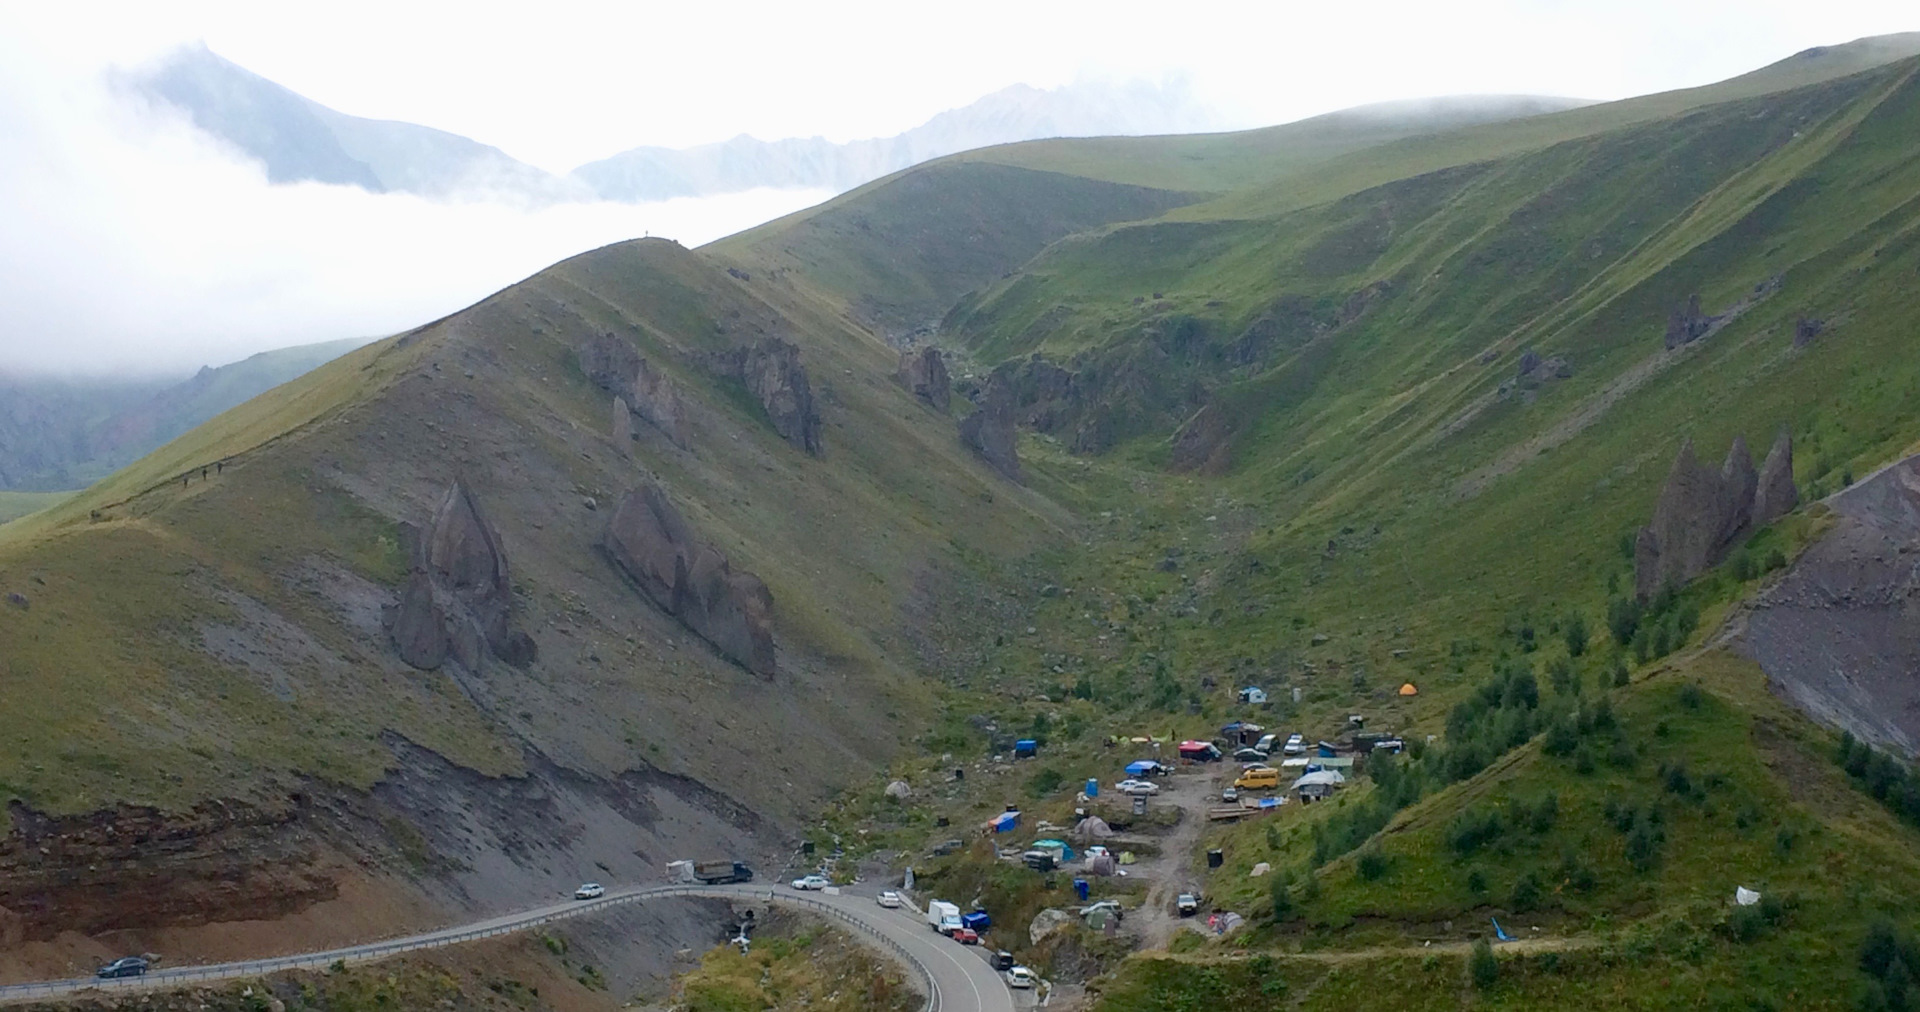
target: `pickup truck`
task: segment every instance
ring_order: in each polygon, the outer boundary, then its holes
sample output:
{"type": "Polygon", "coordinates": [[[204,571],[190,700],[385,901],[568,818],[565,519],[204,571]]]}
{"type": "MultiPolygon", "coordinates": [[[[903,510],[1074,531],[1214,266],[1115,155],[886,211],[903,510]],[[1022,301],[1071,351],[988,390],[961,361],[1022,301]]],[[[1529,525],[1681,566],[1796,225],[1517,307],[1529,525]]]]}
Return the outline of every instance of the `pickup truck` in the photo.
{"type": "Polygon", "coordinates": [[[1194,916],[1199,910],[1199,898],[1197,894],[1188,892],[1179,894],[1176,900],[1176,907],[1179,915],[1183,917],[1194,916]]]}

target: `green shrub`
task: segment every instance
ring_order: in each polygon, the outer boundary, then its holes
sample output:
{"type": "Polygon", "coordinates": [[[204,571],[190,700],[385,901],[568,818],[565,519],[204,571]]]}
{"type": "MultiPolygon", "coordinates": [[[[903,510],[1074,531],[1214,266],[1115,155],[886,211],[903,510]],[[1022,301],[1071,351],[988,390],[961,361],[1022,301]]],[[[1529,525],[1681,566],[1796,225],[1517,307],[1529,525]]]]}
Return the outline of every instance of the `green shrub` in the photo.
{"type": "Polygon", "coordinates": [[[1480,869],[1476,868],[1469,872],[1466,881],[1467,889],[1476,895],[1484,894],[1487,890],[1488,886],[1484,873],[1480,869]]]}
{"type": "Polygon", "coordinates": [[[1469,962],[1470,975],[1475,986],[1483,990],[1489,989],[1497,982],[1499,974],[1498,963],[1490,944],[1484,937],[1474,942],[1469,962]]]}
{"type": "Polygon", "coordinates": [[[1563,626],[1563,635],[1570,657],[1577,658],[1584,655],[1590,639],[1589,631],[1584,615],[1577,611],[1569,614],[1563,626]]]}
{"type": "Polygon", "coordinates": [[[1531,911],[1540,902],[1542,887],[1535,873],[1528,871],[1515,880],[1510,899],[1510,908],[1517,912],[1531,911]]]}
{"type": "Polygon", "coordinates": [[[1385,876],[1390,867],[1390,858],[1377,848],[1369,848],[1362,851],[1357,858],[1356,871],[1364,881],[1376,881],[1385,876]]]}
{"type": "Polygon", "coordinates": [[[1291,884],[1285,877],[1276,875],[1269,887],[1272,917],[1276,923],[1284,923],[1293,917],[1293,908],[1291,884]]]}
{"type": "Polygon", "coordinates": [[[1697,683],[1689,682],[1681,687],[1678,697],[1681,704],[1688,709],[1697,710],[1701,705],[1704,699],[1704,692],[1697,683]]]}
{"type": "Polygon", "coordinates": [[[1483,811],[1466,810],[1455,816],[1447,828],[1446,837],[1449,847],[1457,854],[1463,857],[1469,855],[1499,837],[1504,827],[1499,811],[1490,809],[1483,811]]]}
{"type": "Polygon", "coordinates": [[[1042,798],[1058,790],[1065,781],[1064,775],[1057,770],[1049,768],[1041,770],[1028,779],[1025,786],[1026,791],[1029,796],[1036,799],[1042,798]]]}

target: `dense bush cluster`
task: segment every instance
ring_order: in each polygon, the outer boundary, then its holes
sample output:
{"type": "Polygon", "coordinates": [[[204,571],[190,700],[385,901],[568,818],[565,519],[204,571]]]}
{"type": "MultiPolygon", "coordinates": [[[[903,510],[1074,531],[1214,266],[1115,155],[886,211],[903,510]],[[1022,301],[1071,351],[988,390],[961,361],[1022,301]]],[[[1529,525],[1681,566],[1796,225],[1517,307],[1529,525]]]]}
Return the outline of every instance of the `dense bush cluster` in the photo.
{"type": "Polygon", "coordinates": [[[1907,765],[1844,732],[1836,752],[1836,760],[1860,788],[1884,804],[1903,819],[1920,826],[1920,780],[1907,765]]]}
{"type": "Polygon", "coordinates": [[[1663,656],[1682,646],[1697,628],[1700,616],[1697,603],[1682,598],[1671,586],[1645,604],[1633,597],[1618,597],[1609,602],[1608,628],[1616,644],[1630,652],[1639,664],[1663,656]]]}
{"type": "Polygon", "coordinates": [[[1870,925],[1861,947],[1860,966],[1867,976],[1856,1003],[1861,1012],[1895,1012],[1912,1009],[1920,998],[1920,988],[1916,988],[1913,969],[1920,964],[1920,950],[1911,934],[1883,918],[1870,925]]]}

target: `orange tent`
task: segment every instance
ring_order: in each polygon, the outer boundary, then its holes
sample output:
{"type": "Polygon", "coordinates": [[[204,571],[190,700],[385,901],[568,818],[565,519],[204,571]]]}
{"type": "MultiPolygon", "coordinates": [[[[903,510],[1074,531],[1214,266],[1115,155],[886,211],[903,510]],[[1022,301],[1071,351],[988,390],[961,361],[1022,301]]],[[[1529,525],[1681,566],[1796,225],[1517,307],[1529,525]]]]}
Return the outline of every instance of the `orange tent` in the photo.
{"type": "Polygon", "coordinates": [[[1402,685],[1399,690],[1399,695],[1404,696],[1412,696],[1417,695],[1419,690],[1413,683],[1409,682],[1402,685]]]}

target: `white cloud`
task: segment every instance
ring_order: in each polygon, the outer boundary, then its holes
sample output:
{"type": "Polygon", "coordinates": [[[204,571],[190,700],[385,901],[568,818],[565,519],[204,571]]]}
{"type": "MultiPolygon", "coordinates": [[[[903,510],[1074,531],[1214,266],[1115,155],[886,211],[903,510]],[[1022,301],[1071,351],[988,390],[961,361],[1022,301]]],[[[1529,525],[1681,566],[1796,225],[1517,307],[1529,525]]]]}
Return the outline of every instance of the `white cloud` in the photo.
{"type": "Polygon", "coordinates": [[[450,203],[315,184],[268,186],[263,171],[170,115],[140,106],[108,89],[98,71],[0,44],[0,221],[0,371],[115,372],[189,368],[295,343],[394,332],[458,308],[576,252],[650,232],[696,245],[818,201],[827,194],[808,191],[761,191],[648,205],[568,204],[533,210],[482,201],[450,203]]]}

